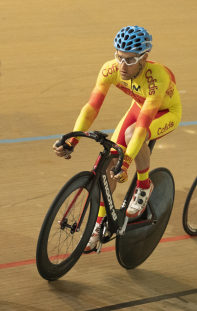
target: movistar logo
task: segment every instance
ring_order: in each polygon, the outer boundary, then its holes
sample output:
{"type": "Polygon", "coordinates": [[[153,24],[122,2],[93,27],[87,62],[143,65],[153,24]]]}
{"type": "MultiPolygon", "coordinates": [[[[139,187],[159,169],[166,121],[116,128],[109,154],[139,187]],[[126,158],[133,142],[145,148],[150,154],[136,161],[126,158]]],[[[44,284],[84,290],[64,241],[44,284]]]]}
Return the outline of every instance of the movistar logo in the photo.
{"type": "Polygon", "coordinates": [[[133,85],[133,90],[134,90],[139,93],[141,93],[141,87],[139,86],[135,87],[137,86],[133,85]]]}

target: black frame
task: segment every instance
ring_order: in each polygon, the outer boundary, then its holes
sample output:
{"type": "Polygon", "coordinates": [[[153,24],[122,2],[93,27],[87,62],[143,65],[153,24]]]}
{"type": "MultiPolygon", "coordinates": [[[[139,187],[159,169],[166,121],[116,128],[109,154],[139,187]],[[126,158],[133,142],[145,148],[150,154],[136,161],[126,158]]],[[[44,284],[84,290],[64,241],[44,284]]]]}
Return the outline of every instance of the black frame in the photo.
{"type": "MultiPolygon", "coordinates": [[[[118,210],[115,209],[115,207],[106,172],[107,167],[113,158],[119,158],[118,162],[116,166],[115,173],[120,171],[124,157],[124,154],[121,148],[116,144],[110,140],[106,139],[108,135],[101,132],[95,131],[93,132],[72,132],[68,134],[63,135],[57,146],[63,145],[66,140],[70,138],[79,136],[93,139],[101,144],[104,148],[103,152],[100,152],[99,156],[93,168],[94,176],[91,186],[90,190],[90,194],[91,194],[91,191],[97,182],[99,184],[99,188],[102,194],[105,206],[108,221],[111,233],[118,233],[118,231],[123,225],[125,217],[125,212],[131,199],[133,194],[133,190],[136,184],[137,174],[136,172],[130,185],[125,197],[123,201],[122,207],[118,210]],[[114,148],[119,154],[111,154],[111,149],[114,148]]],[[[141,227],[153,224],[157,221],[157,217],[153,207],[150,199],[148,204],[152,214],[152,218],[150,219],[141,220],[141,217],[133,220],[129,221],[129,230],[135,229],[141,227]]],[[[150,152],[152,152],[154,146],[156,141],[152,139],[149,143],[150,152]]],[[[86,203],[85,208],[86,209],[88,205],[91,198],[91,195],[88,198],[86,203]]],[[[81,221],[84,220],[82,216],[81,221]]]]}

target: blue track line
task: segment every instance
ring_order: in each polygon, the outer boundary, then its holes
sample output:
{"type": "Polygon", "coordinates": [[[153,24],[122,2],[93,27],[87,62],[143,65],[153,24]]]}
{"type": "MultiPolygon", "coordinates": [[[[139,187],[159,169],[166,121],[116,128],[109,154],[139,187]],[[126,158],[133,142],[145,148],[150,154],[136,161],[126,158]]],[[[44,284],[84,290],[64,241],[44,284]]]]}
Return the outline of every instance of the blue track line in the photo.
{"type": "MultiPolygon", "coordinates": [[[[34,137],[21,138],[13,139],[6,139],[0,140],[0,144],[11,143],[25,142],[34,141],[42,140],[53,139],[58,139],[63,135],[61,134],[57,135],[44,136],[34,137]]],[[[178,125],[181,126],[186,126],[197,125],[197,121],[190,121],[188,122],[182,122],[178,125]]],[[[109,134],[114,132],[114,129],[109,129],[111,130],[103,130],[102,132],[109,134]]]]}

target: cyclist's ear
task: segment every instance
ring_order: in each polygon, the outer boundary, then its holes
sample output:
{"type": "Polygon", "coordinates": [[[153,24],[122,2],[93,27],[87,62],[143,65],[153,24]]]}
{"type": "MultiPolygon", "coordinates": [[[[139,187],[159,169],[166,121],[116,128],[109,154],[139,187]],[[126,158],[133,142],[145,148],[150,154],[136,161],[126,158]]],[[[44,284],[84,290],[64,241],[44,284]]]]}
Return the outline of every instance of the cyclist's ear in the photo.
{"type": "Polygon", "coordinates": [[[150,53],[146,52],[145,52],[144,56],[141,60],[144,62],[146,62],[147,58],[148,58],[148,54],[150,53]]]}

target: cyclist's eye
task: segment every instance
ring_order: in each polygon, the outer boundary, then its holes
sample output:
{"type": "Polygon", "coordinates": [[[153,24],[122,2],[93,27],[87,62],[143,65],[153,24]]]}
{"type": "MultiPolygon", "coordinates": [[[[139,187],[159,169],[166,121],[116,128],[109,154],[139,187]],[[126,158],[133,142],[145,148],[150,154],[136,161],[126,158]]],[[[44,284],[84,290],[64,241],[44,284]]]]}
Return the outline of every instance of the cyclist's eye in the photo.
{"type": "Polygon", "coordinates": [[[122,57],[118,55],[117,56],[118,60],[121,61],[122,59],[122,57]]]}
{"type": "Polygon", "coordinates": [[[135,61],[134,57],[130,57],[132,58],[127,58],[127,62],[129,63],[133,63],[135,61]]]}

